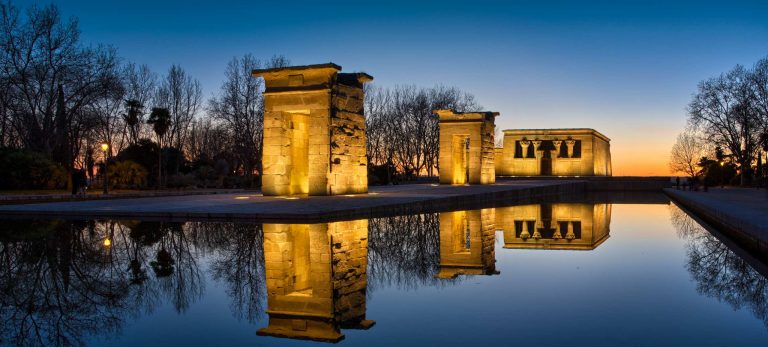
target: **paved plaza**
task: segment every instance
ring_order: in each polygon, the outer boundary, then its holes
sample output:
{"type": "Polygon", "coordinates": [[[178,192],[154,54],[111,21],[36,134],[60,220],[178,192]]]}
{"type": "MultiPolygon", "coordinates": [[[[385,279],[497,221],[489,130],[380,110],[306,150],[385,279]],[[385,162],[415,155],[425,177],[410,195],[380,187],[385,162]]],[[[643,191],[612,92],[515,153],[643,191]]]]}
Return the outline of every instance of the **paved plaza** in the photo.
{"type": "Polygon", "coordinates": [[[50,217],[88,218],[94,217],[171,219],[274,220],[283,221],[318,221],[348,218],[359,218],[455,208],[465,208],[502,201],[508,203],[535,202],[535,200],[583,193],[586,185],[583,181],[533,181],[506,181],[491,185],[459,186],[428,184],[418,184],[370,187],[370,194],[329,196],[311,196],[269,197],[257,192],[247,192],[226,194],[97,200],[0,206],[0,216],[21,218],[50,217]]]}

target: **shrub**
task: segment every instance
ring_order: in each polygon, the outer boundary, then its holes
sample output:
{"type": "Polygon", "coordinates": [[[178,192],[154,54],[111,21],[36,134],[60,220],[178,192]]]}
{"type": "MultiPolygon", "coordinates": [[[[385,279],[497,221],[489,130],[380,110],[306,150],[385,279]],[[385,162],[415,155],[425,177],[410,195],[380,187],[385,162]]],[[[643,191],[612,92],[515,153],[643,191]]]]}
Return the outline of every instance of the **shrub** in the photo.
{"type": "Polygon", "coordinates": [[[68,174],[65,168],[49,159],[42,154],[35,152],[24,150],[17,150],[5,148],[0,148],[0,189],[65,189],[68,181],[68,174]]]}
{"type": "Polygon", "coordinates": [[[130,160],[125,160],[112,163],[108,166],[107,174],[108,174],[110,185],[119,188],[139,188],[145,186],[147,180],[148,172],[142,165],[130,160]]]}

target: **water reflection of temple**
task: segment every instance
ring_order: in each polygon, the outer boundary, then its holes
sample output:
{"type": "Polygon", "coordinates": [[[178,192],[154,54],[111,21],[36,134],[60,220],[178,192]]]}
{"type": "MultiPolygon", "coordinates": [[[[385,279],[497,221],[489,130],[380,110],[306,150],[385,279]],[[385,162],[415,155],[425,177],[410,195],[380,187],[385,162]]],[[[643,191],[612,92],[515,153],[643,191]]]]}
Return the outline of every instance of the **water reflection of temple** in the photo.
{"type": "Polygon", "coordinates": [[[316,224],[264,224],[265,265],[267,280],[269,325],[259,330],[257,334],[272,336],[335,342],[345,338],[339,329],[367,329],[375,323],[365,318],[366,306],[368,227],[368,220],[316,224]]]}
{"type": "Polygon", "coordinates": [[[556,203],[554,204],[528,205],[500,208],[496,208],[496,227],[504,231],[504,248],[528,249],[593,250],[609,237],[609,230],[611,211],[611,204],[590,204],[556,203]]]}
{"type": "Polygon", "coordinates": [[[494,249],[495,237],[495,216],[494,209],[447,212],[440,213],[440,268],[437,278],[453,278],[459,275],[492,275],[500,273],[495,269],[495,253],[494,249]]]}

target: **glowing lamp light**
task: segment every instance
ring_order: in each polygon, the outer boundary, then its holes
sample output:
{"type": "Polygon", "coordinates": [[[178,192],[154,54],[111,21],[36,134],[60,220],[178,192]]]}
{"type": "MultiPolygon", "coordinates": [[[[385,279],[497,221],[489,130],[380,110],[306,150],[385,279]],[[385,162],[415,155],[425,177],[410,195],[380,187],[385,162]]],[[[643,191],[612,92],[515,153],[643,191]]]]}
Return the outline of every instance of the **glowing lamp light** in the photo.
{"type": "Polygon", "coordinates": [[[724,162],[723,161],[719,161],[721,162],[719,163],[721,167],[724,166],[724,162]]]}
{"type": "Polygon", "coordinates": [[[111,240],[108,238],[106,238],[103,242],[104,247],[108,247],[107,248],[111,247],[111,240]]]}
{"type": "Polygon", "coordinates": [[[102,143],[101,145],[101,149],[103,152],[107,152],[109,148],[109,144],[105,143],[102,143]]]}

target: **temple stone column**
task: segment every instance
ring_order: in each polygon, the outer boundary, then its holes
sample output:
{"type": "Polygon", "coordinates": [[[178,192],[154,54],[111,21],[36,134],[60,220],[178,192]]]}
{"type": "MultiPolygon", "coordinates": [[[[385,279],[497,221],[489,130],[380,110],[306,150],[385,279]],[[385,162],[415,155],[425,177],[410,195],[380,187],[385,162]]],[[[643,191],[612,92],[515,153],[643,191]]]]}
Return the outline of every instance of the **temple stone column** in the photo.
{"type": "Polygon", "coordinates": [[[325,64],[254,70],[251,76],[264,78],[266,89],[264,93],[264,124],[262,190],[264,195],[332,195],[367,193],[367,167],[363,84],[372,80],[371,76],[364,73],[340,73],[341,67],[331,63],[325,64]]]}
{"type": "Polygon", "coordinates": [[[531,143],[533,144],[534,148],[534,153],[536,160],[536,169],[535,171],[537,175],[541,175],[541,162],[543,155],[543,150],[539,150],[542,142],[541,140],[532,140],[531,143]]]}
{"type": "Polygon", "coordinates": [[[555,175],[562,175],[561,169],[558,165],[558,161],[560,157],[561,146],[562,146],[563,141],[561,140],[553,140],[552,142],[554,146],[554,149],[551,154],[552,166],[552,174],[555,175]]]}
{"type": "Polygon", "coordinates": [[[494,144],[495,118],[500,113],[494,112],[469,112],[465,113],[448,110],[434,110],[439,118],[440,131],[439,136],[439,175],[441,184],[495,184],[495,153],[494,144]]]}
{"type": "Polygon", "coordinates": [[[527,158],[528,156],[528,149],[531,143],[531,141],[527,140],[521,140],[520,143],[522,150],[522,158],[527,158]]]}
{"type": "Polygon", "coordinates": [[[569,139],[565,141],[565,142],[567,146],[568,158],[573,158],[574,152],[574,148],[576,141],[572,139],[569,139]]]}

